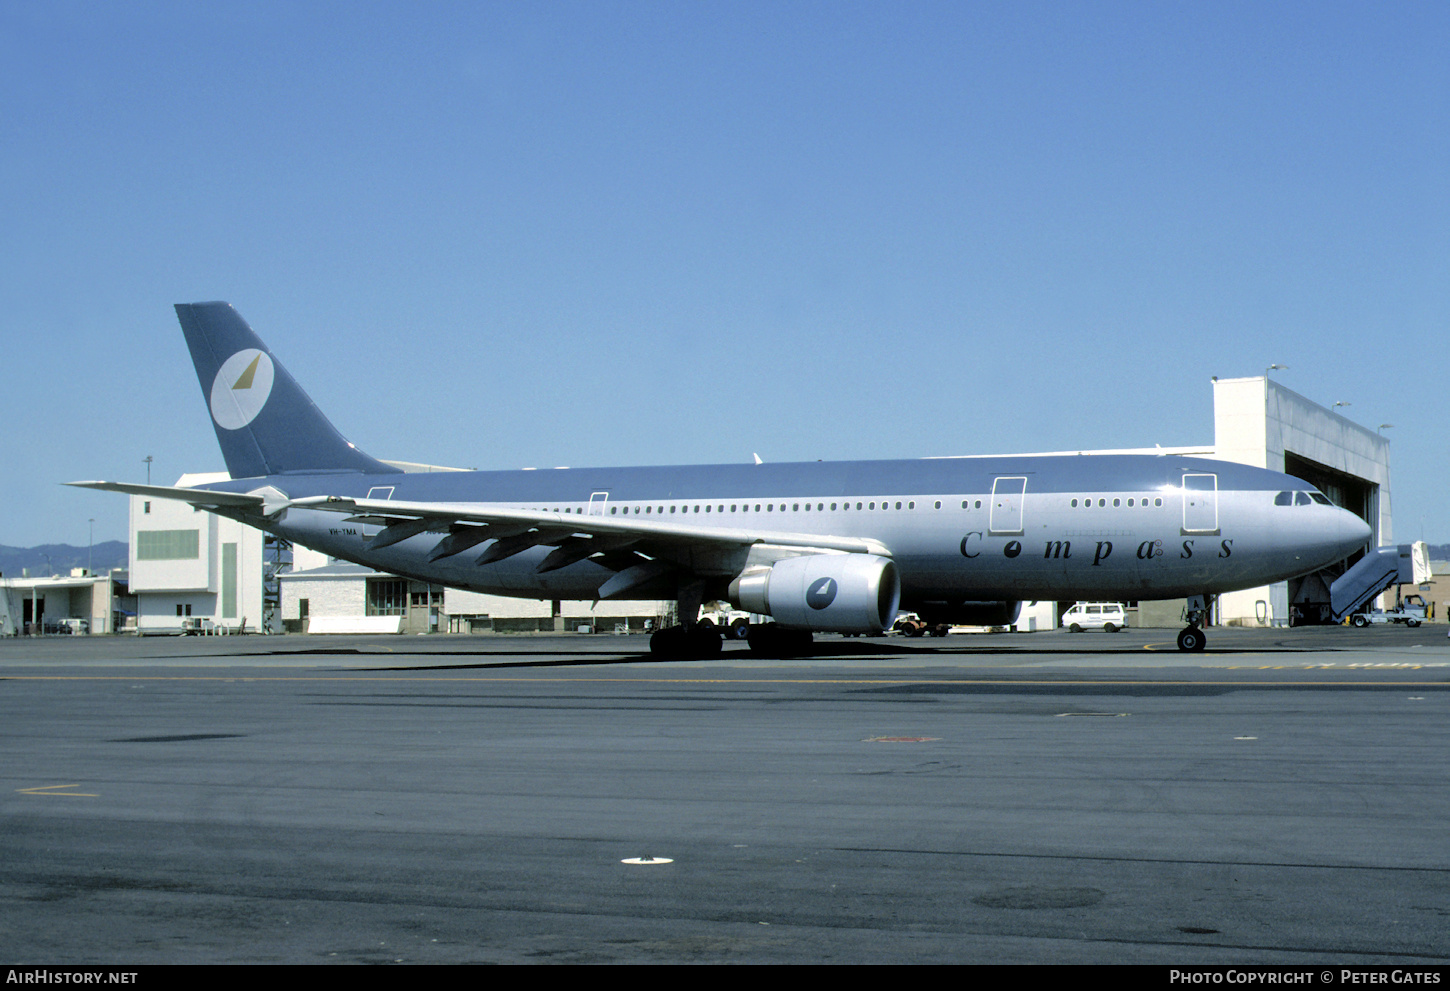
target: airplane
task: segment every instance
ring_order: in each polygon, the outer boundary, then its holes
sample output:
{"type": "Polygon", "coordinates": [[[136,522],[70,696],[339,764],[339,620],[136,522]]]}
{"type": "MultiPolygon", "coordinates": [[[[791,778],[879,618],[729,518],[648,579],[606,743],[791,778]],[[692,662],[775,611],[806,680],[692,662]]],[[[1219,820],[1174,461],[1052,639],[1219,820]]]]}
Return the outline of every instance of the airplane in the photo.
{"type": "Polygon", "coordinates": [[[650,652],[661,657],[708,658],[721,654],[721,634],[695,619],[704,601],[721,600],[772,620],[749,627],[751,652],[770,657],[806,655],[814,633],[879,634],[905,609],[931,624],[1011,625],[1024,600],[1188,599],[1187,624],[1176,639],[1183,652],[1205,648],[1203,624],[1210,595],[1277,582],[1323,568],[1364,547],[1372,531],[1302,479],[1252,466],[1172,455],[1049,455],[874,461],[489,471],[411,472],[363,453],[338,432],[231,304],[208,302],[175,305],[231,480],[188,487],[88,481],[70,485],[184,501],[344,560],[393,574],[473,591],[536,599],[675,600],[681,624],[653,633],[650,652]]]}

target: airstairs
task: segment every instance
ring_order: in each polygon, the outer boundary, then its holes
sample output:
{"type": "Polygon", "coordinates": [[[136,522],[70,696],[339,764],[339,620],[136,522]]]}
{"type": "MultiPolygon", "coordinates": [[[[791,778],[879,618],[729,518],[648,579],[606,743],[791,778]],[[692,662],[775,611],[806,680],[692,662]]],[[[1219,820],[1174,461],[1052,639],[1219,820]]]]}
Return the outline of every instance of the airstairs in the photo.
{"type": "Polygon", "coordinates": [[[1423,544],[1402,544],[1397,546],[1381,547],[1369,552],[1356,564],[1332,583],[1330,593],[1333,619],[1337,622],[1364,606],[1368,601],[1393,585],[1409,584],[1428,579],[1428,568],[1420,563],[1428,557],[1423,544]],[[1417,573],[1423,571],[1425,578],[1417,573]]]}

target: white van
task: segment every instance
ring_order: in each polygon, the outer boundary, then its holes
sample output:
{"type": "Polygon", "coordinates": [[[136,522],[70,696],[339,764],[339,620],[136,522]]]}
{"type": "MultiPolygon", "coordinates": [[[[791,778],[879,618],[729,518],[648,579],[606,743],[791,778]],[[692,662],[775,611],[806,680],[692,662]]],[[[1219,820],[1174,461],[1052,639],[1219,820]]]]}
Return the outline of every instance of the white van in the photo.
{"type": "Polygon", "coordinates": [[[1109,633],[1120,631],[1126,625],[1126,606],[1122,603],[1109,602],[1097,603],[1077,602],[1062,616],[1062,624],[1075,633],[1091,628],[1100,628],[1109,633]]]}

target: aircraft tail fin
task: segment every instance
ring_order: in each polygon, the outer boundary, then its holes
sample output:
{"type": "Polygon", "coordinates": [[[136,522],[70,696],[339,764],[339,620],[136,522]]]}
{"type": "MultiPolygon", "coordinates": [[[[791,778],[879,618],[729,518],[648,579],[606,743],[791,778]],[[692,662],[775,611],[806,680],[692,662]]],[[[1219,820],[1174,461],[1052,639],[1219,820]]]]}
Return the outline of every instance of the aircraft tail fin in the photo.
{"type": "Polygon", "coordinates": [[[345,440],[231,305],[220,301],[175,305],[230,476],[237,479],[289,473],[329,472],[398,473],[398,469],[369,457],[345,440]]]}

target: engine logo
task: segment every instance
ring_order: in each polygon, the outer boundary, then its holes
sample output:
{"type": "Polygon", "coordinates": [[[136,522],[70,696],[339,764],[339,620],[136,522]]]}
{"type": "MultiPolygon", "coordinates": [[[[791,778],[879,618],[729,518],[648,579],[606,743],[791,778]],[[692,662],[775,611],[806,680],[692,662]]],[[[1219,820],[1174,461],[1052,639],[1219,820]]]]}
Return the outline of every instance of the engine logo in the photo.
{"type": "Polygon", "coordinates": [[[235,430],[247,425],[258,415],[268,399],[274,380],[274,367],[269,355],[257,349],[245,349],[231,356],[218,371],[210,395],[210,407],[215,422],[224,429],[235,430]]]}
{"type": "Polygon", "coordinates": [[[806,602],[814,610],[822,610],[831,605],[837,595],[838,585],[835,579],[827,577],[819,579],[810,585],[806,594],[806,602]]]}

